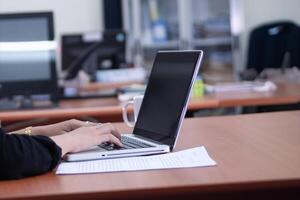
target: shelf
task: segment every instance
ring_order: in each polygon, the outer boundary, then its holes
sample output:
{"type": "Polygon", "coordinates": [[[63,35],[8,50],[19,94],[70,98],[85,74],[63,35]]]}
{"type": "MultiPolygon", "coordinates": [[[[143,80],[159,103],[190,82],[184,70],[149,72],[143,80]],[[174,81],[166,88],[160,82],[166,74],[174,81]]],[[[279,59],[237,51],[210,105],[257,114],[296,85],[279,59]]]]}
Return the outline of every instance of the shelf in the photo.
{"type": "MultiPolygon", "coordinates": [[[[131,17],[132,22],[132,27],[128,27],[128,31],[133,34],[133,38],[136,40],[133,49],[137,49],[138,54],[141,56],[136,61],[138,66],[140,61],[142,63],[147,63],[151,66],[158,50],[168,50],[201,49],[205,50],[207,55],[205,58],[204,63],[212,59],[217,62],[217,64],[221,63],[232,65],[234,60],[226,60],[223,62],[222,55],[230,53],[229,57],[233,58],[231,28],[231,14],[230,6],[233,1],[225,0],[220,3],[219,0],[167,0],[162,2],[155,0],[157,3],[156,9],[151,8],[151,0],[137,0],[135,1],[125,0],[133,3],[128,6],[129,11],[126,13],[134,13],[131,17]],[[155,33],[153,27],[153,20],[157,19],[156,13],[159,13],[158,18],[163,20],[167,30],[167,37],[154,37],[155,33]],[[162,42],[155,40],[155,38],[162,38],[162,42]]],[[[165,32],[163,29],[159,34],[164,36],[165,32]]]]}
{"type": "Polygon", "coordinates": [[[158,42],[147,43],[143,43],[143,41],[141,45],[143,47],[141,48],[152,49],[156,49],[163,48],[161,49],[170,48],[179,48],[179,44],[180,44],[179,40],[169,40],[171,41],[162,42],[158,43],[158,42]]]}
{"type": "Polygon", "coordinates": [[[218,37],[214,38],[209,38],[199,39],[195,39],[192,41],[192,45],[197,46],[210,46],[227,45],[231,45],[232,40],[231,37],[218,37]]]}

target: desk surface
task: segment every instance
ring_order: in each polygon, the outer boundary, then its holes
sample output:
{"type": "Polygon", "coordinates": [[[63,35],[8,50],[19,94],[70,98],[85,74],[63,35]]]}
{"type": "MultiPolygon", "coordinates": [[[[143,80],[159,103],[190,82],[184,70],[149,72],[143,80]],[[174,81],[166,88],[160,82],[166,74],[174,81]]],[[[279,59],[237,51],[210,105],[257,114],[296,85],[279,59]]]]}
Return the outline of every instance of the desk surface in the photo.
{"type": "Polygon", "coordinates": [[[219,101],[219,107],[243,106],[257,106],[268,105],[291,104],[300,103],[300,83],[277,83],[277,90],[273,91],[265,92],[249,92],[229,93],[225,93],[217,94],[207,97],[215,99],[219,101]]]}
{"type": "MultiPolygon", "coordinates": [[[[64,119],[77,118],[80,116],[89,116],[96,117],[105,121],[121,121],[122,104],[115,98],[103,98],[99,99],[95,99],[65,100],[60,102],[58,108],[36,110],[0,112],[0,119],[4,122],[11,122],[23,120],[29,120],[35,118],[42,118],[63,120],[64,119]]],[[[300,84],[280,83],[276,91],[272,92],[252,92],[228,93],[208,95],[200,98],[192,98],[189,104],[188,110],[196,110],[208,108],[218,108],[223,107],[244,106],[268,105],[285,104],[292,104],[300,102],[300,84]]]]}
{"type": "MultiPolygon", "coordinates": [[[[226,197],[230,196],[237,197],[250,197],[254,193],[254,198],[263,197],[264,191],[268,195],[273,194],[277,195],[277,191],[283,191],[283,195],[295,194],[290,191],[286,194],[287,190],[292,190],[299,195],[300,189],[300,132],[300,111],[219,117],[197,118],[185,119],[176,151],[197,146],[204,145],[213,159],[218,163],[216,167],[145,171],[94,174],[84,175],[73,175],[55,176],[52,172],[44,175],[15,181],[0,181],[0,199],[10,198],[33,199],[85,199],[112,199],[121,197],[125,199],[134,198],[150,199],[172,197],[176,199],[189,199],[203,197],[226,197]]],[[[116,124],[123,131],[130,131],[124,124],[116,124]]]]}

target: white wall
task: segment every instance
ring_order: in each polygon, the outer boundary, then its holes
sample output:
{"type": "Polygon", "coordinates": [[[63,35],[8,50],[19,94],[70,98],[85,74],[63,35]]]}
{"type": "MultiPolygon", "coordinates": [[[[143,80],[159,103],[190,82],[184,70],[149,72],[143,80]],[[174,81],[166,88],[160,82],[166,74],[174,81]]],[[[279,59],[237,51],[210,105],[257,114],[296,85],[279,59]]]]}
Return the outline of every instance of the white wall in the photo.
{"type": "MultiPolygon", "coordinates": [[[[0,0],[0,13],[17,12],[49,11],[54,11],[55,31],[55,37],[57,42],[60,42],[60,38],[61,34],[67,33],[97,31],[103,30],[104,25],[103,19],[102,4],[102,0],[0,0]]],[[[60,57],[58,52],[58,60],[57,64],[60,65],[60,57]]]]}
{"type": "Polygon", "coordinates": [[[241,43],[242,55],[244,66],[247,59],[247,52],[249,36],[250,31],[257,26],[266,23],[277,20],[292,20],[300,25],[300,14],[299,10],[300,6],[300,0],[242,0],[244,5],[244,17],[245,24],[244,28],[245,28],[244,32],[241,36],[241,43]]]}
{"type": "Polygon", "coordinates": [[[67,33],[89,31],[99,31],[103,29],[102,10],[102,5],[101,0],[0,0],[0,13],[11,12],[20,12],[43,11],[53,11],[55,19],[55,30],[58,37],[63,33],[67,33]]]}

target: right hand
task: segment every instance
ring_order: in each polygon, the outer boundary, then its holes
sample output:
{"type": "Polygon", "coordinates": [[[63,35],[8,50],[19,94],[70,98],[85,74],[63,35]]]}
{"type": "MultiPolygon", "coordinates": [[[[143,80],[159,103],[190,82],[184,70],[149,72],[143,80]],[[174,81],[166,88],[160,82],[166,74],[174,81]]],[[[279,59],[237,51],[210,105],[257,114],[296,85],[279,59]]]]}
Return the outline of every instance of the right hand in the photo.
{"type": "Polygon", "coordinates": [[[115,144],[119,146],[123,146],[120,140],[121,136],[119,131],[112,124],[108,123],[104,124],[100,124],[93,126],[91,126],[81,127],[70,132],[66,134],[55,136],[50,138],[57,144],[57,145],[61,147],[62,151],[62,156],[63,156],[67,153],[73,153],[82,151],[87,149],[93,146],[98,145],[105,142],[109,142],[115,144]]]}

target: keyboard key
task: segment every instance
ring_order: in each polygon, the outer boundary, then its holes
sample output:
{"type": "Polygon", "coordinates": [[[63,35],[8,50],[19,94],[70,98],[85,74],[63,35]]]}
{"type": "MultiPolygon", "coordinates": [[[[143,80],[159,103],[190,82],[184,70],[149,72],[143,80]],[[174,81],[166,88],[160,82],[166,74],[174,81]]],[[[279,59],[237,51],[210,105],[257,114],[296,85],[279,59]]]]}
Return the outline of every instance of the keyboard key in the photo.
{"type": "Polygon", "coordinates": [[[109,151],[116,150],[133,149],[140,148],[144,148],[153,147],[153,146],[142,142],[134,139],[123,136],[121,137],[121,141],[123,145],[123,147],[120,147],[114,144],[107,142],[103,143],[99,145],[98,146],[104,149],[109,151]]]}

